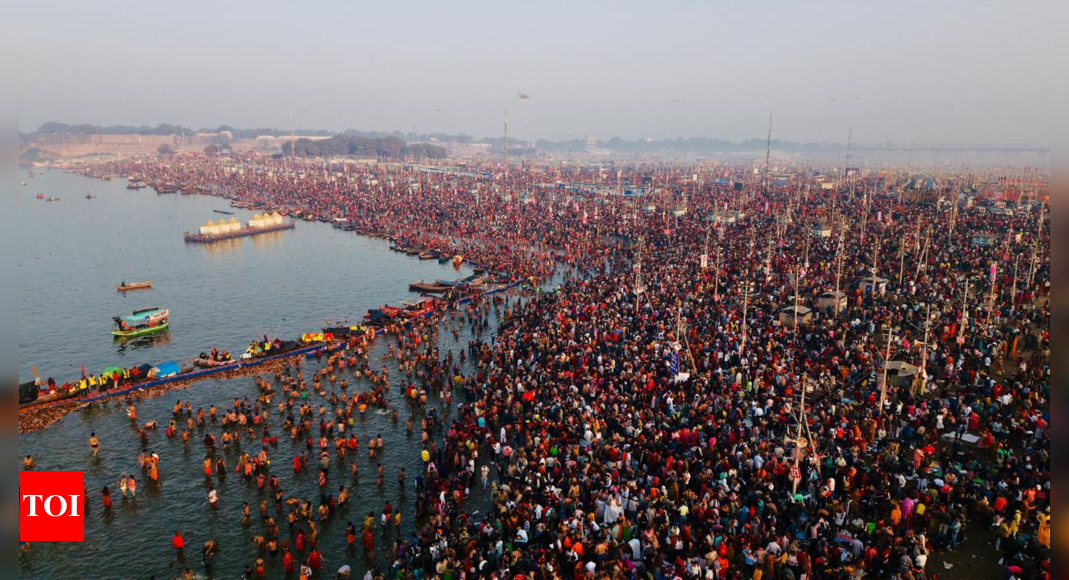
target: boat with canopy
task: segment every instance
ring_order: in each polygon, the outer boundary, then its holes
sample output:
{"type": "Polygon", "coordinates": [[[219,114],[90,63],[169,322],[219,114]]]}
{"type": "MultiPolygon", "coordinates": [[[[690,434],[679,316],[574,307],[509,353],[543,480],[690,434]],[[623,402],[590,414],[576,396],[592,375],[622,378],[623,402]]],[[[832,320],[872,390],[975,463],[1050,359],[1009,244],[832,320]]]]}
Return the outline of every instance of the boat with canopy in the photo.
{"type": "Polygon", "coordinates": [[[169,326],[169,310],[154,307],[135,311],[131,315],[121,317],[117,316],[113,317],[117,328],[111,331],[114,336],[123,338],[140,336],[164,330],[169,326]]]}

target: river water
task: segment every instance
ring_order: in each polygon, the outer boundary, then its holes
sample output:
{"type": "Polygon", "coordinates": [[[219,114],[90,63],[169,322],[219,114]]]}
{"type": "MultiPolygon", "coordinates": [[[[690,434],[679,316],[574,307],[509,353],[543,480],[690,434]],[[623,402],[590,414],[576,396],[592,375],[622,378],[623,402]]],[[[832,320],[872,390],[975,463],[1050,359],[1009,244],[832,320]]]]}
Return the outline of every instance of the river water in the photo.
{"type": "MultiPolygon", "coordinates": [[[[336,230],[325,224],[298,222],[296,229],[211,245],[184,244],[182,233],[223,216],[212,209],[231,211],[244,223],[254,212],[231,209],[225,200],[206,196],[158,195],[151,189],[126,190],[124,180],[103,181],[49,170],[20,187],[19,308],[19,379],[32,378],[32,368],[61,382],[112,364],[124,366],[173,360],[181,363],[214,346],[239,354],[252,339],[266,334],[290,339],[319,328],[327,321],[359,321],[367,309],[414,296],[406,288],[414,280],[453,279],[471,272],[389,251],[387,242],[336,230]],[[112,316],[151,306],[171,309],[170,331],[156,339],[132,343],[115,342],[109,334],[112,316]],[[153,290],[119,294],[114,287],[121,281],[152,280],[153,290]],[[37,192],[62,198],[52,203],[34,199],[37,192]]],[[[148,485],[137,464],[140,444],[120,402],[112,401],[79,410],[40,432],[19,436],[20,457],[32,453],[40,470],[83,470],[89,492],[84,543],[36,543],[21,561],[20,578],[174,578],[187,566],[204,575],[198,550],[205,540],[216,540],[221,548],[210,577],[235,578],[258,555],[251,538],[263,534],[256,506],[269,496],[235,474],[214,484],[220,495],[219,509],[212,513],[205,498],[209,488],[201,471],[203,430],[194,433],[189,444],[166,437],[162,428],[150,433],[148,448],[161,456],[159,485],[148,485]],[[116,483],[123,473],[139,477],[137,500],[121,500],[116,483]],[[177,556],[169,541],[176,530],[182,531],[188,545],[184,558],[177,556]],[[94,460],[85,441],[93,431],[101,441],[100,456],[94,460]],[[253,506],[253,525],[240,526],[242,502],[253,506]],[[104,485],[112,489],[113,508],[103,509],[99,491],[104,485]]],[[[371,463],[364,451],[355,453],[361,473],[355,482],[333,462],[326,490],[335,496],[341,484],[350,489],[350,505],[320,527],[319,548],[326,560],[322,572],[327,578],[345,562],[361,575],[370,563],[360,552],[346,552],[344,528],[348,520],[358,527],[369,510],[378,516],[387,500],[403,513],[402,537],[414,530],[414,477],[420,472],[419,411],[411,411],[402,398],[396,361],[382,359],[388,341],[377,340],[370,354],[372,368],[390,367],[392,407],[400,410],[400,422],[369,410],[354,427],[362,448],[378,433],[385,439],[385,454],[371,463]],[[398,488],[397,473],[403,466],[409,478],[405,491],[398,488]],[[375,485],[377,462],[385,467],[385,485],[375,485]],[[415,433],[408,436],[403,422],[415,412],[415,433]]],[[[190,401],[193,408],[229,408],[234,397],[256,398],[253,377],[206,381],[138,403],[138,422],[154,419],[165,426],[176,400],[190,401]]],[[[318,504],[319,490],[314,469],[295,476],[289,463],[305,446],[280,436],[279,447],[269,452],[284,492],[318,504]]],[[[457,353],[473,336],[469,327],[457,323],[459,338],[443,331],[439,350],[457,353]]],[[[377,562],[388,571],[386,555],[399,533],[376,531],[377,562]]],[[[280,558],[266,557],[269,578],[283,577],[280,558]]],[[[451,409],[433,397],[430,403],[449,421],[451,409]]],[[[371,384],[348,375],[351,393],[371,384]]],[[[301,361],[307,377],[319,366],[314,360],[301,361]]],[[[276,434],[282,418],[272,409],[269,422],[276,434]]],[[[483,339],[489,341],[497,317],[492,315],[483,339]]],[[[239,452],[227,451],[227,463],[233,470],[239,452]]],[[[283,517],[278,519],[282,538],[290,537],[283,517]]],[[[208,424],[217,439],[221,430],[208,424]]]]}

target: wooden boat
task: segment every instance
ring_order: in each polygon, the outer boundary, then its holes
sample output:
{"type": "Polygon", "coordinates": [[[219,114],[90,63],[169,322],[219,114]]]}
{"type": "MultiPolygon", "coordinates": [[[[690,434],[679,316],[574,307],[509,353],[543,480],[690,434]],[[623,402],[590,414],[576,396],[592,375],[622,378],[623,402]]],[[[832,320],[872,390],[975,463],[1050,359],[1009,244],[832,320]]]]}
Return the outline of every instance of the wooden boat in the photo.
{"type": "Polygon", "coordinates": [[[169,322],[165,320],[162,322],[151,326],[136,328],[128,328],[124,330],[118,329],[111,331],[112,335],[119,338],[131,338],[146,335],[165,330],[169,327],[169,322]]]}
{"type": "Polygon", "coordinates": [[[375,326],[385,326],[389,324],[394,320],[400,316],[401,312],[400,308],[389,306],[383,306],[383,307],[369,310],[364,316],[368,324],[375,326]]]}
{"type": "Polygon", "coordinates": [[[135,311],[129,316],[121,317],[117,316],[113,317],[117,328],[111,331],[113,336],[123,338],[135,337],[162,331],[168,327],[169,311],[155,307],[135,311]]]}
{"type": "Polygon", "coordinates": [[[234,212],[224,210],[214,209],[213,212],[226,215],[234,215],[234,212]]]}
{"type": "Polygon", "coordinates": [[[206,355],[203,354],[192,362],[194,365],[201,368],[215,368],[229,366],[238,364],[240,361],[228,358],[221,360],[215,360],[206,355]]]}
{"type": "Polygon", "coordinates": [[[47,202],[55,202],[60,200],[60,198],[58,197],[49,197],[44,200],[47,202]]]}
{"type": "Polygon", "coordinates": [[[133,290],[152,289],[152,281],[143,281],[145,282],[140,282],[125,284],[121,284],[117,286],[117,291],[124,292],[133,290]]]}
{"type": "Polygon", "coordinates": [[[438,258],[439,254],[437,252],[429,251],[419,252],[418,256],[420,260],[428,260],[438,258]]]}
{"type": "Polygon", "coordinates": [[[426,283],[421,280],[409,285],[409,290],[416,292],[433,293],[431,294],[443,293],[453,288],[453,284],[446,284],[441,282],[440,280],[433,283],[426,283]]]}
{"type": "Polygon", "coordinates": [[[86,198],[84,199],[94,199],[95,196],[91,193],[86,193],[84,197],[86,198]]]}
{"type": "Polygon", "coordinates": [[[436,310],[440,307],[442,303],[441,299],[433,297],[424,297],[419,299],[404,301],[402,303],[402,316],[407,319],[411,319],[423,317],[436,310]]]}
{"type": "Polygon", "coordinates": [[[36,194],[36,199],[40,200],[44,200],[45,198],[45,197],[43,193],[40,193],[36,194]]]}

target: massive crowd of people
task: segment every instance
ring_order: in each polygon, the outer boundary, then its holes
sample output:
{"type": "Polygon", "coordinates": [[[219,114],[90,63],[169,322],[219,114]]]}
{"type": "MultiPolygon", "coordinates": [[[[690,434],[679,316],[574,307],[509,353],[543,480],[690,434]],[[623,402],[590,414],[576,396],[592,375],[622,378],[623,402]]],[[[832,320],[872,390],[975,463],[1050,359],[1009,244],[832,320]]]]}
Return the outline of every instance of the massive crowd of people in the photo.
{"type": "MultiPolygon", "coordinates": [[[[93,170],[169,183],[195,182],[234,199],[390,233],[410,245],[450,251],[532,283],[564,279],[553,291],[469,307],[460,320],[482,327],[488,309],[505,307],[494,337],[473,342],[464,354],[476,367],[467,374],[435,348],[437,324],[399,332],[397,355],[414,375],[404,387],[414,400],[439,399],[456,405],[450,421],[418,412],[424,447],[413,506],[385,506],[377,520],[383,529],[412,512],[420,524],[416,536],[375,547],[375,513],[346,529],[348,544],[362,543],[368,578],[708,579],[931,578],[930,556],[955,551],[971,535],[1012,578],[1049,578],[1050,540],[1049,226],[1042,204],[1010,203],[1008,212],[977,195],[958,196],[966,184],[950,177],[933,192],[906,191],[903,181],[864,175],[824,190],[802,169],[787,187],[768,188],[744,176],[748,167],[728,170],[745,188],[710,186],[713,169],[636,165],[611,176],[589,169],[570,176],[551,164],[514,169],[508,183],[478,173],[249,157],[110,162],[93,170]],[[573,183],[636,181],[650,174],[657,188],[645,197],[577,194],[573,183]],[[492,508],[475,516],[465,503],[475,486],[486,486],[492,508]]],[[[261,425],[275,405],[284,421],[280,435],[307,442],[292,468],[319,470],[324,487],[319,507],[277,491],[275,505],[260,505],[264,545],[246,574],[262,577],[265,557],[284,553],[285,571],[317,574],[325,558],[315,550],[318,520],[332,517],[347,490],[328,493],[326,474],[360,448],[349,428],[358,397],[328,395],[321,385],[333,370],[355,365],[378,387],[390,378],[346,357],[358,351],[339,355],[309,386],[299,372],[261,381],[258,402],[236,402],[222,419],[228,434],[262,440],[263,455],[244,458],[244,475],[271,487],[266,454],[276,443],[261,425]],[[273,522],[295,522],[288,535],[273,522]]]]}

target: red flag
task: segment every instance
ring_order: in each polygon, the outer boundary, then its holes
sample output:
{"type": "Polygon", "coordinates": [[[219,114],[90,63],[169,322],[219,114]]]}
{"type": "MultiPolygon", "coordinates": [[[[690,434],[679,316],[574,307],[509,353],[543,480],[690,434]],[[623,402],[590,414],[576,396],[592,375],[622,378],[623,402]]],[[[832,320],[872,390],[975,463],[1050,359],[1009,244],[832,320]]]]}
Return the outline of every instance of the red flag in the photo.
{"type": "Polygon", "coordinates": [[[85,372],[84,365],[85,364],[81,365],[81,376],[84,377],[85,377],[85,372]]]}

